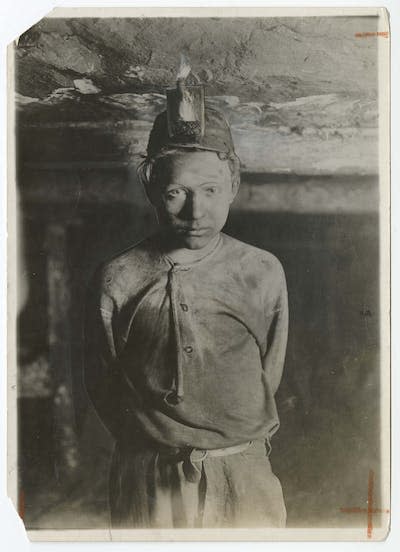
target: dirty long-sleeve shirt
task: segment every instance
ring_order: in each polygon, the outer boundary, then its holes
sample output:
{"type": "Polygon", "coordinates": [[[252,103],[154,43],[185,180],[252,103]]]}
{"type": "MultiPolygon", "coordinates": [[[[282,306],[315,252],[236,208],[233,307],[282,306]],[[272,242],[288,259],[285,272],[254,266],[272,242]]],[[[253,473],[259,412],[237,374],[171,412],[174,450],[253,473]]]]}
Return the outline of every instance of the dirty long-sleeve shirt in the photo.
{"type": "Polygon", "coordinates": [[[133,442],[142,436],[158,443],[177,447],[220,448],[262,438],[268,441],[279,425],[274,396],[282,375],[287,338],[288,322],[287,293],[284,273],[280,263],[272,254],[223,234],[215,250],[193,264],[175,265],[163,254],[156,236],[147,239],[124,252],[100,268],[90,286],[85,329],[86,349],[85,382],[88,393],[102,421],[117,441],[133,442]]]}

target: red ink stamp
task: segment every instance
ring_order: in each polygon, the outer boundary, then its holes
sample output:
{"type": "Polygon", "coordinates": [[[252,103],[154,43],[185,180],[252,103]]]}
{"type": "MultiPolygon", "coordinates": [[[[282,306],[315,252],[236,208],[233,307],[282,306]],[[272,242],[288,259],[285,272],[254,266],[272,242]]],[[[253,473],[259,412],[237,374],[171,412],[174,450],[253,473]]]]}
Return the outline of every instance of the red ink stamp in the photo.
{"type": "Polygon", "coordinates": [[[362,513],[367,514],[367,538],[370,539],[372,538],[373,526],[373,514],[387,513],[386,514],[390,513],[390,509],[382,509],[373,507],[374,499],[374,481],[375,475],[373,470],[369,470],[368,483],[367,508],[356,507],[344,508],[340,508],[341,513],[362,513]]]}
{"type": "Polygon", "coordinates": [[[387,38],[389,37],[389,32],[387,31],[380,31],[378,32],[361,32],[355,33],[355,37],[358,38],[378,37],[382,37],[387,38]]]}
{"type": "Polygon", "coordinates": [[[24,520],[25,512],[25,494],[23,490],[22,489],[19,491],[18,502],[18,513],[21,519],[24,520]]]}

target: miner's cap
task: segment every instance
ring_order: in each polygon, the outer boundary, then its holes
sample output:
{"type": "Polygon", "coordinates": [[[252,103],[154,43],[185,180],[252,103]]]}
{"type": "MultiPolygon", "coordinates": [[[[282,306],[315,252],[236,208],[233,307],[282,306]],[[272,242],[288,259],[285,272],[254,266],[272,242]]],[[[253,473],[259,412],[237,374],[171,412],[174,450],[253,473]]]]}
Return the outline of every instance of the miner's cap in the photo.
{"type": "Polygon", "coordinates": [[[189,135],[184,135],[170,136],[168,126],[168,122],[167,111],[160,113],[155,120],[151,131],[147,148],[147,154],[150,158],[155,157],[161,153],[170,149],[181,148],[195,149],[219,152],[229,155],[235,153],[234,145],[229,125],[223,114],[216,110],[205,106],[204,113],[204,131],[202,136],[195,138],[189,135]]]}

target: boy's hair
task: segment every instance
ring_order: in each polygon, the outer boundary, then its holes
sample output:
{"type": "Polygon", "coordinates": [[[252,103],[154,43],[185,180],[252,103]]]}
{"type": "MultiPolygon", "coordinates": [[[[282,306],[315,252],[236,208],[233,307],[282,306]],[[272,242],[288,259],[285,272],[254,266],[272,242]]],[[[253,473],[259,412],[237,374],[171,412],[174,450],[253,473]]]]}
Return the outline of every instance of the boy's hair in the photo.
{"type": "MultiPolygon", "coordinates": [[[[200,149],[193,147],[195,148],[172,148],[162,151],[158,154],[152,157],[146,157],[140,164],[137,169],[138,178],[142,185],[147,186],[155,184],[157,177],[157,172],[155,169],[159,161],[166,159],[177,153],[193,152],[198,151],[213,151],[209,150],[200,149]]],[[[214,152],[220,160],[227,160],[232,177],[232,183],[239,185],[240,181],[240,158],[233,152],[227,153],[215,151],[214,152]]]]}

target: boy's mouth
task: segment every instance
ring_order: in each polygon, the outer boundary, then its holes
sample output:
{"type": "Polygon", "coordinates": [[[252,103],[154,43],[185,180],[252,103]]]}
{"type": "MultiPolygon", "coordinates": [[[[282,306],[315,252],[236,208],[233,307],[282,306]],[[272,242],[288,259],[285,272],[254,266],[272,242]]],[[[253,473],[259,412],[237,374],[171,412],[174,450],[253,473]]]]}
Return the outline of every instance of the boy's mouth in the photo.
{"type": "Polygon", "coordinates": [[[187,229],[187,233],[191,235],[202,235],[207,232],[207,228],[198,228],[200,229],[194,228],[189,228],[191,229],[187,229]]]}
{"type": "Polygon", "coordinates": [[[204,227],[184,227],[179,230],[180,233],[191,236],[201,236],[205,234],[208,230],[208,228],[204,227]]]}

